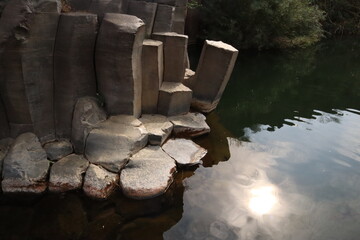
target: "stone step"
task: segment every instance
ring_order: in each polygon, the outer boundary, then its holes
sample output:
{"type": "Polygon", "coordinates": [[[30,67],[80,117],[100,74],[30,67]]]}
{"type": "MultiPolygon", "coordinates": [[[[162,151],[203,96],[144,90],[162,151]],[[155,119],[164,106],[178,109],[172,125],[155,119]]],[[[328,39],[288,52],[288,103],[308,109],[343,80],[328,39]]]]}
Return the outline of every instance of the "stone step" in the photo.
{"type": "Polygon", "coordinates": [[[45,144],[44,147],[45,150],[47,154],[48,159],[52,161],[58,160],[65,157],[73,152],[73,147],[71,143],[69,141],[65,140],[60,140],[58,141],[50,142],[45,144]]]}
{"type": "Polygon", "coordinates": [[[158,33],[154,32],[152,36],[153,39],[163,42],[164,50],[164,73],[163,82],[176,82],[180,83],[184,80],[185,66],[185,62],[186,56],[188,36],[179,34],[172,32],[166,32],[158,33]]]}
{"type": "Polygon", "coordinates": [[[171,116],[183,114],[189,112],[192,96],[192,91],[181,83],[163,82],[159,92],[158,109],[158,113],[167,116],[171,116]]]}
{"type": "Polygon", "coordinates": [[[161,146],[167,139],[171,134],[173,129],[173,125],[168,119],[168,118],[162,115],[155,115],[143,114],[141,118],[139,119],[144,125],[146,129],[149,134],[148,139],[149,137],[149,143],[152,145],[159,145],[161,146]]]}
{"type": "Polygon", "coordinates": [[[157,113],[157,106],[158,102],[159,90],[163,80],[163,42],[147,39],[143,41],[142,58],[142,113],[157,113]]]}
{"type": "Polygon", "coordinates": [[[170,117],[169,118],[169,122],[170,120],[173,125],[173,135],[177,137],[197,137],[210,132],[210,128],[206,122],[206,118],[203,114],[199,113],[187,113],[187,114],[170,117]]]}

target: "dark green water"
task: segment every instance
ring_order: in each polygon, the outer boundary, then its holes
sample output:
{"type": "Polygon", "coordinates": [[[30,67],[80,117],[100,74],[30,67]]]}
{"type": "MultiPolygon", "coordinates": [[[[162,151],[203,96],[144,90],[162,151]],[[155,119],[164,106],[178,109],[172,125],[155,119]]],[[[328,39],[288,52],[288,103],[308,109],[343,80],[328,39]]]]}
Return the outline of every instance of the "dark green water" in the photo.
{"type": "Polygon", "coordinates": [[[197,139],[198,143],[210,150],[201,167],[179,171],[174,183],[165,195],[151,200],[143,201],[127,200],[119,191],[108,200],[102,202],[90,200],[77,192],[64,195],[47,195],[35,200],[21,201],[2,197],[0,204],[0,239],[178,239],[211,240],[222,239],[263,240],[360,240],[360,40],[331,40],[309,49],[286,53],[266,52],[255,54],[240,54],[235,70],[217,110],[208,116],[208,122],[213,131],[207,136],[197,139]]]}

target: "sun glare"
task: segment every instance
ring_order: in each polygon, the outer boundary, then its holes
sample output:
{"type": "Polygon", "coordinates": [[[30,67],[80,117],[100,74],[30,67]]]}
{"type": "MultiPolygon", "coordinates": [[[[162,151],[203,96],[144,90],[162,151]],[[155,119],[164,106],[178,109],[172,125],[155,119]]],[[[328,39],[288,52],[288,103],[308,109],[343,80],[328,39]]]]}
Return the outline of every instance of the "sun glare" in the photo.
{"type": "Polygon", "coordinates": [[[276,196],[275,195],[275,191],[273,187],[269,186],[268,187],[264,187],[256,188],[251,190],[251,195],[249,203],[249,207],[254,213],[262,215],[264,214],[268,214],[273,208],[278,201],[276,196]]]}

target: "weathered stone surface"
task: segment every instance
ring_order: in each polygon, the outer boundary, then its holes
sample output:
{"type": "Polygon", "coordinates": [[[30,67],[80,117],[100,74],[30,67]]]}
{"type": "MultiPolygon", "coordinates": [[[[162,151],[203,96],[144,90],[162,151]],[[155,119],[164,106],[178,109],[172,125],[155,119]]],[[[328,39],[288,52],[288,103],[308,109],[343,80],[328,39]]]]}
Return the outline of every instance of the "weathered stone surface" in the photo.
{"type": "Polygon", "coordinates": [[[7,154],[10,147],[13,142],[13,139],[11,138],[5,138],[0,140],[0,173],[2,173],[3,161],[7,154]]]}
{"type": "Polygon", "coordinates": [[[154,22],[153,31],[154,33],[161,32],[171,32],[173,29],[173,24],[175,16],[175,7],[167,5],[159,4],[158,3],[157,10],[157,11],[154,22]]]}
{"type": "Polygon", "coordinates": [[[71,141],[74,147],[75,153],[83,153],[84,151],[86,139],[91,129],[99,123],[106,120],[107,116],[104,110],[100,107],[97,99],[92,97],[79,98],[75,106],[72,123],[72,134],[71,141]]]}
{"type": "Polygon", "coordinates": [[[157,106],[158,102],[159,90],[163,80],[163,46],[162,42],[148,39],[143,41],[142,60],[142,113],[157,113],[157,106]]]}
{"type": "Polygon", "coordinates": [[[184,34],[185,28],[185,24],[187,12],[187,6],[178,6],[180,7],[175,7],[174,15],[174,19],[172,29],[172,31],[177,33],[180,34],[184,34]]]}
{"type": "Polygon", "coordinates": [[[176,165],[173,159],[169,156],[159,147],[154,146],[150,146],[145,148],[133,156],[126,167],[126,168],[121,171],[120,180],[120,184],[124,194],[128,197],[136,199],[146,199],[155,197],[164,193],[173,181],[173,174],[176,170],[176,165]]]}
{"type": "Polygon", "coordinates": [[[98,25],[96,14],[82,13],[70,13],[62,14],[59,21],[58,31],[54,53],[54,79],[55,91],[54,95],[55,117],[55,125],[57,138],[70,138],[71,134],[71,129],[74,107],[78,98],[86,96],[96,96],[96,81],[94,63],[94,51],[98,25]]]}
{"type": "Polygon", "coordinates": [[[101,166],[112,172],[119,172],[128,161],[130,156],[146,146],[148,139],[148,135],[144,127],[139,120],[131,116],[122,115],[111,117],[107,120],[101,123],[89,133],[86,143],[85,155],[90,162],[101,166]]]}
{"type": "Polygon", "coordinates": [[[0,66],[1,73],[0,89],[10,125],[11,135],[15,137],[19,134],[25,131],[34,131],[43,143],[44,142],[54,139],[53,88],[53,51],[57,29],[59,15],[59,11],[61,7],[60,1],[29,1],[13,0],[8,3],[3,12],[0,22],[0,66]]]}
{"type": "Polygon", "coordinates": [[[186,55],[188,36],[170,32],[164,33],[153,33],[153,39],[158,40],[163,42],[164,46],[164,73],[163,82],[177,82],[181,83],[184,78],[185,68],[184,64],[186,55]]]}
{"type": "Polygon", "coordinates": [[[50,173],[49,190],[53,192],[63,192],[77,189],[81,189],[83,180],[83,175],[86,171],[90,163],[81,155],[72,154],[65,157],[59,160],[59,161],[52,165],[50,173]]]}
{"type": "Polygon", "coordinates": [[[0,139],[6,138],[10,136],[10,131],[7,116],[5,109],[2,102],[1,95],[0,98],[0,139]]]}
{"type": "Polygon", "coordinates": [[[188,113],[184,115],[174,116],[169,118],[169,119],[173,124],[174,125],[173,134],[178,137],[196,137],[210,132],[210,128],[207,124],[205,120],[206,120],[206,118],[203,114],[199,113],[188,113]]]}
{"type": "MultiPolygon", "coordinates": [[[[126,0],[92,0],[88,11],[92,13],[95,13],[102,19],[106,13],[125,13],[127,9],[127,5],[128,1],[126,0]]],[[[86,5],[83,6],[86,7],[86,5]]]]}
{"type": "Polygon", "coordinates": [[[44,148],[47,154],[48,159],[54,161],[52,160],[57,160],[62,158],[72,153],[73,151],[73,147],[71,143],[69,141],[65,140],[59,140],[61,141],[57,141],[46,143],[44,146],[44,148]]]}
{"type": "Polygon", "coordinates": [[[146,29],[146,35],[149,36],[152,34],[153,27],[156,14],[157,7],[156,3],[140,1],[129,1],[128,4],[127,14],[136,16],[137,17],[144,21],[146,29]]]}
{"type": "Polygon", "coordinates": [[[193,141],[185,139],[169,139],[162,147],[162,149],[176,161],[180,166],[183,165],[190,166],[195,165],[201,163],[201,159],[206,155],[207,151],[207,150],[194,143],[193,141]]]}
{"type": "Polygon", "coordinates": [[[191,89],[195,78],[195,72],[190,69],[186,68],[185,70],[185,74],[183,82],[183,84],[187,87],[191,89]]]}
{"type": "Polygon", "coordinates": [[[218,104],[228,82],[238,55],[238,50],[231,46],[222,42],[206,40],[202,52],[196,72],[194,83],[192,88],[193,92],[193,96],[192,107],[203,112],[209,112],[215,109],[218,104]]]}
{"type": "Polygon", "coordinates": [[[95,164],[90,164],[86,172],[84,180],[83,190],[85,194],[91,197],[98,199],[105,199],[111,195],[116,188],[118,184],[119,179],[119,175],[108,171],[99,166],[93,165],[95,164]]]}
{"type": "Polygon", "coordinates": [[[108,113],[112,115],[117,114],[129,114],[138,117],[141,115],[141,90],[142,86],[141,59],[142,45],[145,34],[145,26],[142,20],[134,16],[119,14],[106,14],[102,22],[99,33],[96,46],[96,66],[98,85],[99,90],[105,100],[105,106],[108,113]]]}
{"type": "Polygon", "coordinates": [[[159,93],[158,108],[158,113],[167,116],[171,116],[175,115],[184,114],[188,112],[190,108],[191,101],[192,95],[192,91],[181,83],[163,82],[159,93]]]}
{"type": "Polygon", "coordinates": [[[24,133],[17,137],[4,160],[3,167],[3,173],[2,190],[6,193],[41,193],[45,191],[47,186],[46,178],[50,164],[46,157],[46,153],[35,134],[31,133],[24,133]]]}
{"type": "Polygon", "coordinates": [[[188,0],[155,0],[153,1],[159,4],[162,4],[174,6],[186,6],[188,2],[188,0]]]}
{"type": "Polygon", "coordinates": [[[172,131],[173,127],[173,124],[169,121],[167,117],[160,115],[151,115],[143,114],[141,118],[139,119],[144,125],[149,135],[148,137],[150,145],[162,145],[165,141],[170,135],[172,131]]]}

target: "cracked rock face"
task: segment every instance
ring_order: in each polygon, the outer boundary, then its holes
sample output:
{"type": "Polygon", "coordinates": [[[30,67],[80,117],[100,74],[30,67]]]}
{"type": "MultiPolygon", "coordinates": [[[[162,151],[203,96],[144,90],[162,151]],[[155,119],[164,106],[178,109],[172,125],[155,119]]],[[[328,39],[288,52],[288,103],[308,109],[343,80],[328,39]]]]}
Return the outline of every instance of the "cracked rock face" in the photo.
{"type": "Polygon", "coordinates": [[[72,154],[65,157],[59,160],[59,161],[52,165],[50,175],[49,186],[49,190],[53,192],[63,192],[82,188],[83,176],[90,163],[81,155],[72,154]]]}
{"type": "Polygon", "coordinates": [[[120,182],[123,192],[127,197],[137,199],[146,199],[155,197],[164,193],[173,181],[173,173],[176,172],[176,165],[173,159],[169,156],[158,146],[149,146],[140,151],[131,158],[127,166],[121,171],[120,182]]]}
{"type": "Polygon", "coordinates": [[[167,117],[160,115],[151,115],[143,114],[141,118],[139,119],[144,125],[146,129],[149,134],[149,143],[152,145],[159,145],[161,146],[167,139],[170,135],[173,129],[173,124],[169,121],[167,117]]]}
{"type": "Polygon", "coordinates": [[[47,154],[47,156],[49,159],[50,160],[57,160],[62,158],[72,153],[73,152],[73,148],[71,143],[70,142],[66,140],[61,140],[63,141],[57,141],[48,143],[44,145],[44,148],[47,154]]]}
{"type": "Polygon", "coordinates": [[[89,133],[86,143],[85,155],[90,162],[99,165],[112,172],[119,172],[128,161],[130,156],[146,146],[148,139],[148,134],[145,128],[140,121],[133,117],[128,115],[111,116],[108,120],[101,123],[89,133]]]}
{"type": "Polygon", "coordinates": [[[47,186],[46,178],[47,176],[50,163],[47,159],[46,153],[35,134],[31,133],[24,133],[17,137],[4,160],[3,167],[3,175],[2,190],[6,193],[41,193],[45,191],[47,186]]]}
{"type": "Polygon", "coordinates": [[[169,117],[169,120],[172,122],[174,126],[173,133],[176,137],[196,137],[210,132],[210,128],[207,124],[205,120],[206,120],[206,118],[203,114],[199,113],[186,113],[188,114],[169,117]]]}
{"type": "Polygon", "coordinates": [[[201,163],[201,159],[207,154],[207,150],[194,143],[193,141],[185,139],[169,139],[162,147],[162,149],[175,160],[177,164],[185,166],[190,166],[194,165],[199,164],[201,163]]]}
{"type": "Polygon", "coordinates": [[[90,164],[90,165],[87,170],[85,175],[83,189],[86,195],[98,199],[105,199],[110,196],[111,193],[116,189],[119,179],[119,175],[108,171],[103,168],[93,164],[90,164]]]}

